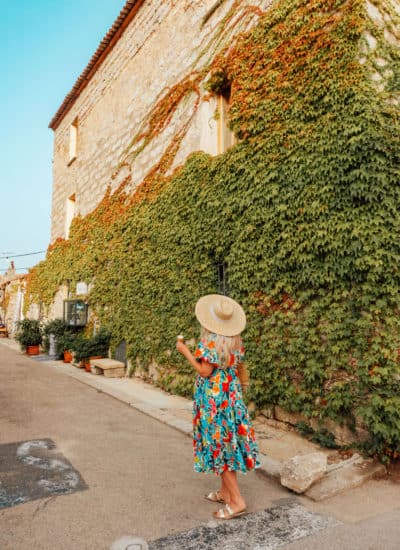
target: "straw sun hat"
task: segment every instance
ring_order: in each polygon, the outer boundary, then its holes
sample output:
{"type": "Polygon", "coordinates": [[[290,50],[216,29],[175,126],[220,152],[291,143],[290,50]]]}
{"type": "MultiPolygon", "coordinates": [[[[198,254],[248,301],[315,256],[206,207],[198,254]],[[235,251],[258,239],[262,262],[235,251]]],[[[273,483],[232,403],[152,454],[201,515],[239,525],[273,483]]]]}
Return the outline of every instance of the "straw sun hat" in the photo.
{"type": "Polygon", "coordinates": [[[195,307],[195,314],[200,324],[209,331],[224,336],[235,336],[240,334],[246,326],[246,317],[243,308],[237,302],[230,298],[222,295],[214,294],[210,294],[199,299],[195,307]]]}

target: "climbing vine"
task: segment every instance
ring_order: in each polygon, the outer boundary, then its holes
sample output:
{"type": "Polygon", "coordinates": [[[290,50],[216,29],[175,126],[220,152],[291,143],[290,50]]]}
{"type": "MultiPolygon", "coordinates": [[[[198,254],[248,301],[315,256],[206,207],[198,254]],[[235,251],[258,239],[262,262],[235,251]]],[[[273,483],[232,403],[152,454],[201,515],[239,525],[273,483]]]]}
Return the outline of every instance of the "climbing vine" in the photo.
{"type": "Polygon", "coordinates": [[[58,240],[49,249],[46,260],[31,271],[29,286],[30,299],[49,305],[63,281],[93,281],[89,302],[104,326],[112,331],[114,345],[125,339],[133,366],[145,369],[154,361],[160,366],[158,383],[167,389],[189,395],[194,375],[173,350],[176,334],[182,332],[189,338],[197,337],[198,330],[193,314],[194,303],[202,294],[215,291],[214,260],[221,257],[228,266],[231,295],[243,303],[249,316],[245,339],[253,379],[251,397],[260,409],[274,403],[323,424],[328,419],[353,427],[362,421],[371,435],[365,446],[370,453],[391,456],[400,451],[400,293],[400,133],[399,106],[400,60],[398,42],[399,18],[389,0],[366,2],[359,0],[282,0],[273,4],[266,14],[257,13],[258,22],[233,45],[219,47],[208,64],[192,72],[158,102],[131,143],[125,159],[128,163],[167,126],[180,103],[192,93],[200,101],[199,88],[207,77],[211,95],[229,83],[231,90],[230,119],[238,144],[218,158],[195,152],[179,170],[170,171],[187,126],[173,138],[158,164],[132,194],[129,190],[129,177],[114,194],[109,191],[91,214],[74,220],[68,241],[58,240]]]}

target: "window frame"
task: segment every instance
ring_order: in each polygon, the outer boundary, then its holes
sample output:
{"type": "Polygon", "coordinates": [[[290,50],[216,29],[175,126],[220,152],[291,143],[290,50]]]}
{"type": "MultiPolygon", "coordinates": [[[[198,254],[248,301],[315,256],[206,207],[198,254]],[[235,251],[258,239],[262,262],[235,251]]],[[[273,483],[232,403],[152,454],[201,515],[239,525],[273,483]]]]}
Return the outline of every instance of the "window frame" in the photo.
{"type": "Polygon", "coordinates": [[[78,143],[78,118],[76,117],[71,124],[69,128],[69,157],[67,165],[69,166],[77,159],[78,143]]]}

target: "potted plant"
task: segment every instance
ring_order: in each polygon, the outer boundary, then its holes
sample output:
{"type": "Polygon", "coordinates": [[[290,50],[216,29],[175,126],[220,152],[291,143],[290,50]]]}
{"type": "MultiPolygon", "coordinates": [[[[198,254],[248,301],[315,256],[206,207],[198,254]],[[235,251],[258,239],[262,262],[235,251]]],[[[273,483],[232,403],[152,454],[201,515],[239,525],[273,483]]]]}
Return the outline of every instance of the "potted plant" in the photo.
{"type": "Polygon", "coordinates": [[[20,344],[22,349],[29,355],[39,355],[39,347],[42,342],[42,329],[41,324],[39,320],[25,319],[17,322],[17,331],[15,337],[16,341],[20,344]]]}
{"type": "Polygon", "coordinates": [[[72,351],[74,350],[76,341],[79,336],[75,333],[67,331],[56,339],[56,355],[63,357],[63,361],[66,363],[70,363],[72,360],[72,351]]]}
{"type": "MultiPolygon", "coordinates": [[[[65,323],[62,319],[55,319],[47,322],[43,329],[43,339],[42,346],[45,352],[56,356],[57,359],[63,356],[64,349],[61,350],[57,345],[57,341],[61,338],[67,333],[71,333],[71,329],[65,323]]],[[[62,346],[64,346],[64,342],[62,346]]]]}
{"type": "Polygon", "coordinates": [[[104,357],[108,356],[108,352],[110,344],[111,335],[106,329],[102,328],[91,340],[90,350],[91,352],[90,358],[104,357]]]}
{"type": "Polygon", "coordinates": [[[91,369],[89,360],[107,356],[111,337],[110,333],[104,329],[101,329],[96,335],[91,338],[82,337],[76,340],[74,344],[75,360],[80,363],[80,366],[85,368],[89,373],[91,369]]]}
{"type": "Polygon", "coordinates": [[[74,353],[74,358],[79,367],[84,368],[88,368],[85,366],[89,363],[90,351],[90,343],[89,339],[80,334],[75,338],[72,349],[74,353]]]}

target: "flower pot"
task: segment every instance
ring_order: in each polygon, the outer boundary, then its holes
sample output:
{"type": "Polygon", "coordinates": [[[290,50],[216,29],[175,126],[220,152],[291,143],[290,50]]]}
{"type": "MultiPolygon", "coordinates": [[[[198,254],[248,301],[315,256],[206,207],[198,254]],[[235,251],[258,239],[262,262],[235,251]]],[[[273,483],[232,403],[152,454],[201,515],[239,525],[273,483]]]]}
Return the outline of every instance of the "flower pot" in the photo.
{"type": "Polygon", "coordinates": [[[26,346],[26,351],[28,355],[39,355],[39,345],[30,345],[26,346]]]}
{"type": "Polygon", "coordinates": [[[85,358],[80,361],[79,366],[80,368],[84,368],[87,372],[90,372],[90,365],[89,358],[85,358]]]}
{"type": "Polygon", "coordinates": [[[72,359],[72,353],[68,350],[64,350],[63,355],[63,362],[66,363],[71,363],[72,359]]]}

